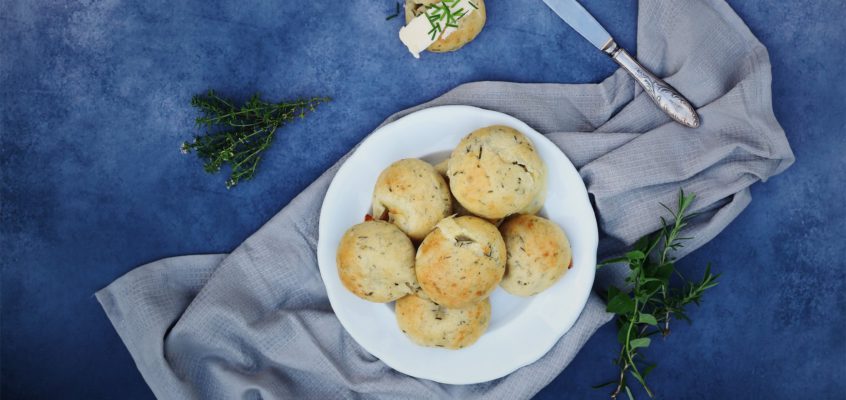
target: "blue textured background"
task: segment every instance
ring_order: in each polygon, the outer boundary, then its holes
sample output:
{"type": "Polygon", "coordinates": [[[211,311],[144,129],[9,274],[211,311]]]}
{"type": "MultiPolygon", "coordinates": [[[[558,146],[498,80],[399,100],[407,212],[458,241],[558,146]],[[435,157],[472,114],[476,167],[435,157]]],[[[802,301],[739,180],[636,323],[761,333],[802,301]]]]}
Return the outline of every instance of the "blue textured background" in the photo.
{"type": "MultiPolygon", "coordinates": [[[[90,1],[0,0],[0,54],[2,210],[2,378],[2,398],[148,398],[153,397],[92,294],[138,264],[178,254],[230,251],[391,113],[432,98],[460,83],[479,80],[530,82],[597,82],[611,73],[615,66],[559,20],[539,1],[488,0],[489,21],[480,38],[458,53],[412,59],[395,38],[400,20],[384,21],[394,8],[394,1],[90,1]],[[193,131],[190,96],[210,88],[242,99],[257,89],[274,99],[304,95],[329,95],[336,100],[301,122],[286,128],[268,153],[256,179],[227,192],[223,176],[206,175],[195,157],[182,156],[177,148],[193,131]]],[[[767,183],[753,186],[754,203],[723,234],[681,264],[696,274],[709,259],[725,277],[694,315],[694,327],[678,324],[669,342],[656,344],[648,353],[661,364],[651,377],[652,386],[666,398],[841,398],[846,390],[846,289],[844,263],[846,160],[845,2],[841,1],[730,1],[770,51],[774,78],[774,107],[798,158],[795,166],[767,183]]],[[[615,332],[610,324],[591,339],[572,365],[537,397],[602,397],[589,386],[614,377],[615,332]]],[[[636,1],[585,2],[626,48],[635,49],[636,1]]]]}

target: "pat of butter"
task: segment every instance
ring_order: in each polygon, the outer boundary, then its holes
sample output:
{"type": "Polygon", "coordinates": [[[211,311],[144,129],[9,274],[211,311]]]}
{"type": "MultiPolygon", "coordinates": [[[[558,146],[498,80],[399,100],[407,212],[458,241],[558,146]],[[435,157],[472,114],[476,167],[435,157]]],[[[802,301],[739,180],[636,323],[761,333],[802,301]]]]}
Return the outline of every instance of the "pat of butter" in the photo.
{"type": "MultiPolygon", "coordinates": [[[[420,58],[420,53],[426,49],[438,39],[447,37],[458,29],[451,27],[444,28],[440,35],[431,36],[432,25],[429,21],[426,11],[411,20],[407,25],[400,29],[399,34],[399,38],[415,58],[420,58]]],[[[466,18],[478,8],[471,4],[470,0],[459,0],[449,9],[456,10],[463,10],[465,13],[461,19],[466,18]]],[[[443,20],[439,24],[444,25],[443,20]]]]}
{"type": "Polygon", "coordinates": [[[420,53],[437,40],[437,38],[433,38],[429,33],[431,26],[424,12],[410,21],[407,25],[400,29],[399,33],[399,37],[402,42],[408,49],[415,58],[420,58],[420,53]]]}

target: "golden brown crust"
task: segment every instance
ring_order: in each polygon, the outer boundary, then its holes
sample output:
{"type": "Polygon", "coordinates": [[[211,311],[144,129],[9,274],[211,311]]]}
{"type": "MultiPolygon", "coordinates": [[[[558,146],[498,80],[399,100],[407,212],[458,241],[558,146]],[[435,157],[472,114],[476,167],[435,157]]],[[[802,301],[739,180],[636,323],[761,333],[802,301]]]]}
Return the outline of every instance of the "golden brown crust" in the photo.
{"type": "Polygon", "coordinates": [[[545,189],[546,167],[529,139],[513,128],[498,125],[479,129],[471,133],[463,139],[451,154],[447,173],[452,194],[463,207],[475,215],[490,219],[497,219],[529,209],[538,208],[533,202],[543,205],[543,197],[538,195],[545,189]]]}
{"type": "MultiPolygon", "coordinates": [[[[476,38],[483,28],[486,21],[486,11],[484,0],[474,0],[473,3],[479,8],[466,17],[458,21],[459,28],[454,32],[445,38],[440,38],[427,48],[428,51],[435,52],[447,52],[454,51],[459,49],[476,38]]],[[[405,14],[406,25],[416,16],[425,9],[425,5],[438,3],[441,0],[406,0],[405,14]]]]}
{"type": "Polygon", "coordinates": [[[486,298],[494,290],[504,274],[506,254],[504,241],[496,227],[488,222],[476,217],[464,216],[455,218],[451,217],[442,220],[436,227],[423,241],[418,249],[416,259],[416,270],[418,281],[423,290],[434,303],[453,308],[459,308],[486,298]]]}
{"type": "Polygon", "coordinates": [[[491,309],[489,301],[486,299],[462,308],[455,309],[447,308],[413,295],[410,295],[397,300],[395,310],[398,324],[401,330],[414,342],[423,346],[457,349],[463,348],[475,343],[487,328],[490,319],[491,309]]]}
{"type": "Polygon", "coordinates": [[[508,254],[506,266],[506,273],[500,284],[509,293],[520,296],[530,296],[538,293],[550,287],[566,273],[572,262],[572,252],[566,235],[558,225],[544,218],[532,215],[517,215],[509,218],[499,227],[505,241],[508,254]]]}
{"type": "Polygon", "coordinates": [[[369,221],[354,226],[345,233],[339,244],[336,259],[340,280],[345,287],[360,298],[375,302],[389,302],[419,290],[414,269],[414,247],[410,239],[396,226],[383,221],[369,221]]]}
{"type": "MultiPolygon", "coordinates": [[[[456,201],[455,197],[450,193],[452,204],[452,211],[454,216],[476,216],[466,209],[462,207],[460,203],[456,201]]],[[[448,186],[449,180],[447,173],[449,158],[439,163],[434,166],[436,170],[445,180],[448,186]]],[[[494,225],[499,226],[503,220],[502,218],[494,219],[483,218],[494,225]]],[[[535,197],[542,205],[545,195],[545,191],[542,196],[535,197]]]]}
{"type": "Polygon", "coordinates": [[[435,170],[443,177],[447,180],[446,176],[448,167],[449,160],[448,158],[434,165],[435,170]]]}
{"type": "Polygon", "coordinates": [[[526,214],[537,214],[543,207],[545,203],[547,191],[547,172],[545,167],[543,171],[543,176],[539,183],[540,188],[539,188],[538,192],[528,206],[519,213],[526,214]]]}
{"type": "Polygon", "coordinates": [[[384,215],[391,222],[395,224],[413,240],[422,240],[434,227],[439,221],[451,213],[452,205],[452,199],[446,182],[433,166],[419,159],[405,159],[393,163],[379,174],[374,190],[372,200],[374,217],[378,218],[384,215]]]}

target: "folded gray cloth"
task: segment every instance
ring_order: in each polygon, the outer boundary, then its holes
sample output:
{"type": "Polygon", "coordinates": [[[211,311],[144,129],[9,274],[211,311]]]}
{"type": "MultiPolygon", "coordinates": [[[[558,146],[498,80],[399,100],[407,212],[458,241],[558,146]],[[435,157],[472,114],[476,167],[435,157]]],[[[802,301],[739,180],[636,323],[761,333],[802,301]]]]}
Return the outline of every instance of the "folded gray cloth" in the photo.
{"type": "MultiPolygon", "coordinates": [[[[414,378],[398,373],[359,347],[343,329],[331,310],[319,275],[315,252],[321,200],[342,159],[229,255],[200,255],[170,258],[139,267],[95,294],[155,395],[161,399],[306,398],[529,398],[559,374],[598,327],[610,320],[599,297],[593,293],[577,322],[545,357],[499,380],[476,385],[452,386],[414,378]]],[[[704,212],[689,232],[696,237],[685,249],[690,252],[718,234],[750,202],[749,185],[785,170],[794,160],[789,145],[771,110],[771,75],[767,51],[723,0],[677,1],[642,0],[639,7],[638,58],[658,75],[664,77],[698,107],[703,126],[693,131],[671,122],[621,70],[599,84],[523,84],[484,82],[465,84],[428,103],[394,115],[387,122],[425,107],[452,104],[472,105],[513,115],[549,136],[578,167],[594,200],[602,236],[599,254],[608,256],[659,227],[659,216],[666,214],[658,202],[673,204],[680,187],[699,196],[692,209],[704,212]]],[[[598,286],[618,278],[613,270],[599,275],[598,286]]]]}

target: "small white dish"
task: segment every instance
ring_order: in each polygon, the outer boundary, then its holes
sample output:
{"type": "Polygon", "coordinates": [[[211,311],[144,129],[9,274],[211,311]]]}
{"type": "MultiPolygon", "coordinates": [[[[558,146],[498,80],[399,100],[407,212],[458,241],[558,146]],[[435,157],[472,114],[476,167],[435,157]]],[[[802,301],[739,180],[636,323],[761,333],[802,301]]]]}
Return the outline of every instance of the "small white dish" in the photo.
{"type": "Polygon", "coordinates": [[[407,375],[449,384],[473,384],[497,379],[539,359],[572,327],[585,305],[594,282],[598,236],[596,220],[584,184],[574,166],[556,145],[521,121],[505,114],[468,106],[441,106],[418,111],[380,128],[364,140],[338,171],[328,189],[321,210],[317,251],[320,272],[332,306],[342,325],[362,347],[394,369],[407,375]],[[350,227],[363,221],[365,214],[370,212],[372,191],[379,173],[391,163],[404,158],[420,158],[436,163],[445,159],[462,138],[474,130],[491,125],[508,125],[529,137],[548,168],[548,193],[545,205],[539,214],[553,221],[563,228],[569,238],[573,253],[573,266],[563,278],[546,291],[529,298],[515,297],[499,288],[491,295],[492,315],[489,328],[475,344],[460,350],[423,347],[415,344],[398,328],[392,304],[377,304],[360,299],[345,289],[339,279],[336,263],[336,250],[343,234],[350,227]]]}

